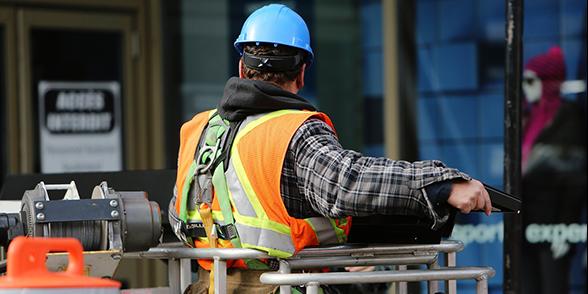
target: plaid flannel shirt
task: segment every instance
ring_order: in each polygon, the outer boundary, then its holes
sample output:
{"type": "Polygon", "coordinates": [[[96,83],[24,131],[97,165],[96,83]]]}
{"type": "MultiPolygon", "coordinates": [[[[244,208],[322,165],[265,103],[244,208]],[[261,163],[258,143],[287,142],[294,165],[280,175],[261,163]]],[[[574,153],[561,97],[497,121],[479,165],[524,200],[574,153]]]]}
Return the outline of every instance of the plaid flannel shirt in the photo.
{"type": "Polygon", "coordinates": [[[433,203],[427,196],[425,187],[432,184],[456,178],[470,179],[469,176],[455,169],[447,168],[442,162],[435,160],[411,162],[364,156],[355,151],[343,149],[333,131],[327,124],[317,119],[310,119],[299,128],[292,139],[287,152],[282,171],[281,186],[282,197],[287,210],[290,215],[297,218],[305,218],[315,216],[324,216],[336,218],[346,216],[365,216],[374,214],[391,215],[409,215],[430,218],[434,228],[441,226],[448,218],[447,210],[436,210],[433,203]]]}

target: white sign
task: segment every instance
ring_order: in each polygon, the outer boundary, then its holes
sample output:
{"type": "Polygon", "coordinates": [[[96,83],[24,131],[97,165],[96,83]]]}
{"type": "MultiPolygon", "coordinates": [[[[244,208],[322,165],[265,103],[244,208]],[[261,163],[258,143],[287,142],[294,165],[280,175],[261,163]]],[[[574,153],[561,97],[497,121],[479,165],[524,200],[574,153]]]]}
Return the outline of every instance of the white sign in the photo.
{"type": "Polygon", "coordinates": [[[40,81],[38,85],[39,99],[39,122],[41,169],[41,173],[54,173],[100,171],[117,171],[122,170],[122,153],[120,91],[119,82],[62,82],[40,81]]]}
{"type": "Polygon", "coordinates": [[[562,257],[570,250],[570,244],[585,243],[587,239],[587,224],[572,223],[570,224],[560,223],[558,224],[529,224],[525,230],[525,237],[529,243],[550,243],[554,260],[562,257]]]}
{"type": "Polygon", "coordinates": [[[498,223],[494,223],[468,224],[455,224],[454,228],[452,232],[451,239],[458,240],[462,241],[466,246],[471,243],[478,243],[480,244],[498,242],[503,242],[503,235],[504,229],[502,220],[498,223]]]}

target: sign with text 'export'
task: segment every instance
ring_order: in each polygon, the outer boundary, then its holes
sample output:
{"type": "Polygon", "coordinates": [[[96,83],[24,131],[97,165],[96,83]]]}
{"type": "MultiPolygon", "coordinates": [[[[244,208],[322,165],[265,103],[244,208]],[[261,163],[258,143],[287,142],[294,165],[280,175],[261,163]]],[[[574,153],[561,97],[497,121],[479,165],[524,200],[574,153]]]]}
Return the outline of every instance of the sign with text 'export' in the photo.
{"type": "Polygon", "coordinates": [[[118,171],[122,169],[122,154],[120,86],[118,82],[64,82],[40,81],[38,85],[39,99],[39,118],[41,173],[81,172],[88,171],[118,171]]]}

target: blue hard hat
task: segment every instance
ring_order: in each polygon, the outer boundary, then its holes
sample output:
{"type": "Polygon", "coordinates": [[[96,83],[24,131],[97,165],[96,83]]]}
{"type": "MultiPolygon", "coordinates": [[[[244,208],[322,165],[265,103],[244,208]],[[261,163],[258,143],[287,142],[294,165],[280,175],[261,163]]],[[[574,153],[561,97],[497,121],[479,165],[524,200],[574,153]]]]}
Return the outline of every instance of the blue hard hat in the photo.
{"type": "Polygon", "coordinates": [[[309,31],[302,17],[291,9],[284,5],[278,4],[270,4],[258,9],[251,14],[244,23],[240,34],[234,43],[234,45],[240,55],[243,55],[243,43],[266,43],[291,46],[306,51],[308,55],[306,62],[311,63],[314,56],[310,43],[310,36],[309,31]]]}

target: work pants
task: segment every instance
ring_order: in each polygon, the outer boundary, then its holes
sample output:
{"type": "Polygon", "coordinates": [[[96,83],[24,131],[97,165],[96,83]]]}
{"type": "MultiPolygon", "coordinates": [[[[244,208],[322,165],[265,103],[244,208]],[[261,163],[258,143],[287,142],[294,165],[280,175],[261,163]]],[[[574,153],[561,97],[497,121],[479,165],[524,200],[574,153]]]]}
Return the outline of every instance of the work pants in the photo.
{"type": "MultiPolygon", "coordinates": [[[[227,294],[235,294],[239,293],[250,294],[265,294],[278,292],[278,286],[262,284],[259,280],[262,273],[267,272],[263,270],[245,270],[229,268],[227,271],[227,282],[226,284],[227,294]]],[[[200,267],[198,273],[199,280],[191,285],[185,290],[184,294],[208,294],[208,291],[210,283],[209,272],[200,267]]]]}

